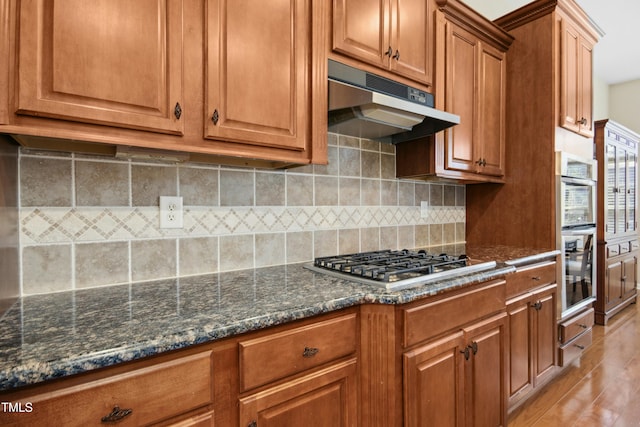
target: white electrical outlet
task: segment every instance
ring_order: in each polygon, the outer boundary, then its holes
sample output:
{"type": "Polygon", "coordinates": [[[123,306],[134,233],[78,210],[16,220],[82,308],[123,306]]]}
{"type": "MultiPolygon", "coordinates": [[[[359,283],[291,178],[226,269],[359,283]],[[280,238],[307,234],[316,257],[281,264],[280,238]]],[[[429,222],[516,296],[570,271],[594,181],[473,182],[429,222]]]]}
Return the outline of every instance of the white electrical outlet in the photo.
{"type": "Polygon", "coordinates": [[[181,197],[160,196],[160,229],[170,229],[183,228],[183,198],[181,197]]]}

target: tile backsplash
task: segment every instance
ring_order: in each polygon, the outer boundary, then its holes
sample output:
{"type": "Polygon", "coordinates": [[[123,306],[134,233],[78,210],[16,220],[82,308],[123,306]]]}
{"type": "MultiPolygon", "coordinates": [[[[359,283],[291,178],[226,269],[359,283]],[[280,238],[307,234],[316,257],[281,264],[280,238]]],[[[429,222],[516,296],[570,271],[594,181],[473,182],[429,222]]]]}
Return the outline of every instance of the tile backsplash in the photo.
{"type": "Polygon", "coordinates": [[[395,153],[393,145],[329,133],[329,163],[275,171],[199,164],[173,164],[21,149],[19,155],[21,279],[21,294],[25,295],[148,280],[308,261],[318,256],[388,248],[410,248],[464,242],[465,230],[465,186],[445,183],[397,180],[395,176],[395,153]],[[184,208],[184,229],[159,229],[159,196],[182,196],[184,208]],[[423,214],[420,207],[423,200],[429,205],[423,214]]]}

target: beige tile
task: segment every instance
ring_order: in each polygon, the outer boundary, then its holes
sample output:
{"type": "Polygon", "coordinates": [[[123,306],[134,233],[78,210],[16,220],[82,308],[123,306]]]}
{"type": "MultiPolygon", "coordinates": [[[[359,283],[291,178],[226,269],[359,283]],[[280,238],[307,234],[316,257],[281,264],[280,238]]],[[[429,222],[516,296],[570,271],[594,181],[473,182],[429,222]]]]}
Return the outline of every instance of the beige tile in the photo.
{"type": "Polygon", "coordinates": [[[362,138],[360,141],[360,146],[362,150],[367,150],[379,152],[381,148],[381,145],[386,144],[379,141],[378,141],[362,138]]]}
{"type": "Polygon", "coordinates": [[[358,150],[360,147],[360,138],[346,135],[339,135],[338,138],[338,142],[340,146],[345,147],[357,148],[358,150]]]}
{"type": "Polygon", "coordinates": [[[339,197],[339,201],[341,206],[360,206],[360,179],[356,178],[347,178],[341,177],[339,180],[340,192],[339,197]]]}
{"type": "Polygon", "coordinates": [[[415,206],[420,206],[422,201],[430,202],[430,184],[426,183],[419,182],[415,184],[415,206]]]}
{"type": "Polygon", "coordinates": [[[380,152],[362,151],[361,154],[361,173],[362,177],[369,178],[380,178],[380,152]]]}
{"type": "Polygon", "coordinates": [[[313,206],[313,177],[309,175],[299,175],[287,174],[286,177],[287,185],[286,183],[287,191],[287,206],[313,206]]]}
{"type": "Polygon", "coordinates": [[[430,246],[440,245],[444,243],[443,232],[443,224],[429,224],[429,242],[430,246]]]}
{"type": "Polygon", "coordinates": [[[359,252],[360,250],[360,229],[342,229],[338,231],[339,254],[345,254],[359,252]]]}
{"type": "Polygon", "coordinates": [[[256,172],[256,206],[284,206],[286,201],[285,192],[285,183],[286,179],[284,173],[264,173],[256,172]]]}
{"type": "Polygon", "coordinates": [[[457,186],[451,185],[443,185],[443,205],[446,206],[456,206],[456,190],[457,186]]]}
{"type": "Polygon", "coordinates": [[[254,172],[228,170],[220,170],[220,206],[254,206],[254,172]]]}
{"type": "Polygon", "coordinates": [[[389,227],[380,227],[380,249],[398,249],[398,227],[393,226],[389,227]]]}
{"type": "Polygon", "coordinates": [[[416,247],[415,230],[416,227],[412,225],[404,225],[398,227],[398,249],[411,249],[416,247]]]}
{"type": "Polygon", "coordinates": [[[465,206],[466,204],[466,187],[464,186],[456,186],[456,206],[465,206]]]}
{"type": "Polygon", "coordinates": [[[314,232],[314,258],[319,257],[336,255],[338,248],[338,230],[319,230],[314,232]]]}
{"type": "Polygon", "coordinates": [[[255,237],[255,267],[262,267],[276,265],[281,265],[286,263],[285,252],[285,233],[271,233],[267,234],[257,234],[255,237]]]}
{"type": "Polygon", "coordinates": [[[398,206],[415,206],[415,183],[410,181],[398,181],[398,194],[399,192],[398,201],[398,206]]]}
{"type": "Polygon", "coordinates": [[[456,224],[454,223],[445,223],[447,224],[442,224],[442,243],[445,244],[451,244],[456,243],[456,224]]]}
{"type": "Polygon", "coordinates": [[[396,166],[395,159],[396,159],[394,155],[382,154],[381,157],[381,179],[396,179],[396,166]]]}
{"type": "Polygon", "coordinates": [[[129,165],[125,163],[97,162],[93,161],[76,161],[75,166],[75,176],[76,204],[79,206],[129,206],[129,165]]]}
{"type": "Polygon", "coordinates": [[[339,178],[334,177],[314,176],[315,184],[315,206],[337,206],[339,203],[339,178]]]}
{"type": "Polygon", "coordinates": [[[415,226],[415,247],[417,248],[426,247],[430,245],[430,234],[429,225],[424,224],[420,224],[415,226]]]}
{"type": "Polygon", "coordinates": [[[190,275],[214,273],[218,271],[218,237],[207,237],[185,238],[179,239],[179,273],[181,276],[190,275]]]}
{"type": "Polygon", "coordinates": [[[23,295],[35,294],[48,293],[72,289],[71,258],[71,245],[62,245],[38,246],[24,247],[22,253],[23,295]]]}
{"type": "Polygon", "coordinates": [[[131,166],[132,188],[132,202],[133,206],[159,206],[159,196],[177,196],[177,171],[176,167],[168,166],[151,166],[135,164],[131,166]]]}
{"type": "Polygon", "coordinates": [[[287,251],[286,263],[292,263],[308,261],[313,260],[313,233],[309,231],[304,231],[302,232],[294,232],[286,234],[286,253],[287,251]]]}
{"type": "Polygon", "coordinates": [[[380,180],[374,179],[361,179],[361,206],[380,206],[380,180]]]}
{"type": "Polygon", "coordinates": [[[218,192],[219,176],[219,169],[184,167],[178,167],[179,179],[179,194],[183,199],[183,206],[219,206],[218,192]]]}
{"type": "Polygon", "coordinates": [[[76,244],[75,250],[76,288],[82,288],[123,283],[129,282],[129,251],[127,242],[102,242],[98,243],[76,244]]]}
{"type": "Polygon", "coordinates": [[[367,228],[361,228],[360,235],[361,241],[360,243],[361,251],[375,251],[380,249],[380,229],[377,227],[371,227],[367,228]]]}
{"type": "Polygon", "coordinates": [[[361,151],[356,149],[340,147],[339,152],[339,174],[342,176],[359,177],[361,173],[360,157],[361,151]]]}
{"type": "Polygon", "coordinates": [[[393,155],[395,157],[396,150],[395,145],[396,144],[386,143],[381,143],[380,146],[380,151],[384,153],[393,155]]]}
{"type": "Polygon", "coordinates": [[[382,206],[398,206],[398,182],[393,180],[382,180],[380,183],[381,198],[380,202],[382,206]]]}
{"type": "Polygon", "coordinates": [[[461,243],[466,241],[466,223],[464,222],[458,222],[460,223],[456,223],[456,243],[461,243]]]}
{"type": "Polygon", "coordinates": [[[227,271],[251,268],[254,266],[254,235],[228,235],[220,237],[220,271],[227,271]]]}
{"type": "Polygon", "coordinates": [[[20,180],[21,206],[27,207],[34,206],[63,207],[72,206],[72,164],[71,160],[40,157],[22,157],[20,160],[20,180]]]}
{"type": "Polygon", "coordinates": [[[443,202],[444,198],[443,193],[444,193],[442,184],[437,184],[434,183],[430,184],[429,205],[432,206],[443,206],[443,202]]]}
{"type": "Polygon", "coordinates": [[[176,240],[170,239],[161,240],[153,240],[131,241],[131,271],[133,281],[140,281],[172,277],[176,277],[176,240]]]}

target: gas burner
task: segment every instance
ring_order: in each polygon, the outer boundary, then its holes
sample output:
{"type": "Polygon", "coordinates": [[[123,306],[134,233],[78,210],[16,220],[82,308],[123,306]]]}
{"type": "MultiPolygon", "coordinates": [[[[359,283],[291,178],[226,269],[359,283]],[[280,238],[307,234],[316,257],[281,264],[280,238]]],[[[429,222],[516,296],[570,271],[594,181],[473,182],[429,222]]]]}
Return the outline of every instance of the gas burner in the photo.
{"type": "Polygon", "coordinates": [[[385,250],[356,253],[316,258],[312,266],[306,266],[311,270],[358,281],[383,287],[389,290],[397,290],[429,283],[444,279],[485,270],[495,267],[496,262],[469,265],[467,255],[454,256],[443,254],[429,254],[425,250],[413,251],[404,249],[402,250],[385,250]]]}

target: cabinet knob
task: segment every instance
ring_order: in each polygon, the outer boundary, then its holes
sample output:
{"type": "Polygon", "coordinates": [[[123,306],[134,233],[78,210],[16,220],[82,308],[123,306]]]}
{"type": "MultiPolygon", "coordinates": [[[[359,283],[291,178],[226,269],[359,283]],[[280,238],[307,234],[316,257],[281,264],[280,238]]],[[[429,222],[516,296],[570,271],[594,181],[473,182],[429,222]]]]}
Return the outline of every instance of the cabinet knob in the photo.
{"type": "Polygon", "coordinates": [[[474,355],[476,355],[478,351],[478,346],[477,342],[473,341],[470,346],[471,349],[474,355]]]}
{"type": "Polygon", "coordinates": [[[174,108],[174,114],[176,118],[177,119],[179,120],[181,116],[182,112],[182,109],[179,103],[180,102],[177,102],[174,108]]]}
{"type": "Polygon", "coordinates": [[[539,276],[534,276],[533,275],[532,280],[536,281],[540,281],[541,279],[541,277],[539,276]]]}
{"type": "Polygon", "coordinates": [[[400,54],[399,50],[396,50],[396,51],[392,58],[398,60],[399,60],[400,56],[400,54]]]}
{"type": "Polygon", "coordinates": [[[459,351],[463,354],[464,354],[465,360],[469,360],[470,354],[470,350],[469,345],[462,350],[459,351]]]}
{"type": "Polygon", "coordinates": [[[249,427],[257,427],[257,423],[254,419],[254,421],[252,421],[246,426],[249,427]]]}
{"type": "Polygon", "coordinates": [[[215,126],[217,124],[219,120],[219,114],[217,109],[215,109],[211,118],[211,119],[215,126]]]}
{"type": "Polygon", "coordinates": [[[391,46],[389,46],[387,52],[386,50],[385,55],[391,57],[392,53],[393,55],[393,50],[392,50],[391,46]]]}
{"type": "Polygon", "coordinates": [[[319,351],[319,349],[314,347],[305,347],[303,353],[303,357],[308,358],[314,357],[319,351]]]}
{"type": "Polygon", "coordinates": [[[582,117],[579,122],[580,125],[586,125],[587,123],[587,122],[586,118],[582,117]]]}
{"type": "Polygon", "coordinates": [[[116,405],[113,409],[111,413],[101,418],[101,423],[113,423],[118,422],[128,416],[132,414],[132,409],[121,409],[116,405]]]}

